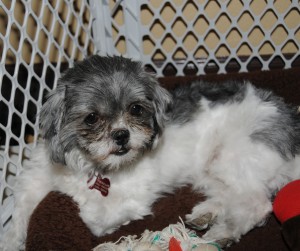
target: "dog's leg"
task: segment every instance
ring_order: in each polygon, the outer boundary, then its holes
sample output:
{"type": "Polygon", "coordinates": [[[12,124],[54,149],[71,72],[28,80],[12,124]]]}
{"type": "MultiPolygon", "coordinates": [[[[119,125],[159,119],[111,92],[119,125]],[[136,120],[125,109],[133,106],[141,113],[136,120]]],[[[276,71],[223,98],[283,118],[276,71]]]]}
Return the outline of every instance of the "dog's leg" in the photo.
{"type": "MultiPolygon", "coordinates": [[[[208,197],[207,201],[201,203],[194,208],[191,214],[187,216],[188,223],[193,226],[199,229],[210,228],[203,237],[210,241],[217,241],[223,246],[227,246],[233,241],[238,241],[240,237],[259,224],[264,221],[273,208],[270,200],[271,192],[285,180],[279,174],[286,163],[277,153],[263,145],[253,144],[244,144],[245,149],[241,143],[239,146],[233,145],[229,148],[222,147],[210,160],[205,167],[198,180],[201,180],[204,194],[208,197]]],[[[198,185],[197,177],[194,183],[196,190],[198,185]]]]}
{"type": "Polygon", "coordinates": [[[231,190],[226,196],[223,191],[221,192],[222,196],[213,198],[201,203],[194,208],[192,214],[187,215],[187,223],[193,227],[200,230],[210,227],[206,234],[202,237],[208,240],[218,242],[223,247],[228,246],[233,242],[238,241],[241,236],[246,233],[254,227],[262,223],[271,211],[272,207],[271,203],[267,196],[265,196],[263,192],[252,191],[250,189],[244,192],[240,191],[238,193],[231,190]]]}
{"type": "Polygon", "coordinates": [[[82,203],[82,201],[77,197],[72,198],[77,202],[80,209],[80,216],[85,223],[91,231],[95,236],[101,236],[105,234],[110,234],[122,225],[127,224],[131,221],[136,220],[140,220],[146,215],[151,214],[151,208],[150,203],[141,204],[139,199],[135,198],[130,198],[123,200],[120,204],[120,197],[115,196],[115,198],[100,201],[96,199],[87,201],[86,203],[82,203]],[[113,208],[113,210],[110,209],[113,208]]]}
{"type": "Polygon", "coordinates": [[[252,192],[254,193],[249,194],[249,191],[245,191],[247,194],[232,194],[234,199],[226,202],[224,213],[216,218],[216,222],[211,228],[203,237],[208,240],[214,240],[220,243],[221,246],[226,246],[230,245],[233,241],[237,241],[240,239],[241,235],[245,234],[250,230],[256,226],[260,225],[266,218],[271,211],[272,207],[271,203],[268,198],[260,193],[252,192]]]}

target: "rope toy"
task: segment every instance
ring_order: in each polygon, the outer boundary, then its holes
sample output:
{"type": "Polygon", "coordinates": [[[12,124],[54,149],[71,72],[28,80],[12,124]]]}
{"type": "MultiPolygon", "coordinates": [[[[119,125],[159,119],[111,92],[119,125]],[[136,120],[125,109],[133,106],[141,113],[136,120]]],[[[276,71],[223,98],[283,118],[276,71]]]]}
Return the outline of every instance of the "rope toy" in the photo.
{"type": "Polygon", "coordinates": [[[172,224],[165,228],[161,231],[156,231],[154,232],[147,230],[145,230],[139,239],[136,235],[125,236],[127,237],[121,237],[116,243],[110,242],[104,243],[100,245],[93,249],[93,251],[219,251],[221,250],[216,243],[209,243],[203,239],[197,236],[195,232],[185,227],[185,226],[182,220],[176,224],[172,224]]]}

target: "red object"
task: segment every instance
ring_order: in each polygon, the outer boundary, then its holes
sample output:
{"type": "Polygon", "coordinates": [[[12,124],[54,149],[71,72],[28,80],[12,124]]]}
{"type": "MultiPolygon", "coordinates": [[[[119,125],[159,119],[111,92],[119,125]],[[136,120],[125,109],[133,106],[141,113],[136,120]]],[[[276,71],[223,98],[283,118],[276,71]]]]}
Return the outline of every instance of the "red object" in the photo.
{"type": "Polygon", "coordinates": [[[300,180],[295,180],[284,187],[278,192],[275,199],[273,203],[273,209],[274,213],[280,222],[283,223],[289,219],[300,215],[300,180]]]}
{"type": "Polygon", "coordinates": [[[180,244],[179,240],[178,242],[174,237],[172,237],[169,242],[169,251],[182,251],[180,244]]]}

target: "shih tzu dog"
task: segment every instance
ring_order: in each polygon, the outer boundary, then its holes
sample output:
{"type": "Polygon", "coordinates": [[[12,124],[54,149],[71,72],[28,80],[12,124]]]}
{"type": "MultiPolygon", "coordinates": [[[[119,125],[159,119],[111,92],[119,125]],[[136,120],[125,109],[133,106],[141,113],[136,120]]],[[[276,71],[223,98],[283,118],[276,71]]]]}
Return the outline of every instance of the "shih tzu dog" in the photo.
{"type": "Polygon", "coordinates": [[[160,87],[154,76],[144,71],[140,63],[121,57],[107,57],[93,56],[81,62],[77,63],[62,76],[56,89],[50,94],[40,113],[40,125],[42,134],[45,140],[35,149],[31,159],[19,177],[15,193],[15,209],[10,230],[5,235],[1,244],[3,250],[17,250],[24,243],[29,218],[34,209],[49,191],[58,191],[71,196],[80,208],[80,216],[95,236],[99,236],[110,233],[126,222],[142,218],[151,213],[151,204],[163,194],[172,192],[174,188],[190,184],[198,192],[205,193],[207,200],[196,205],[186,217],[186,223],[198,229],[209,229],[203,237],[206,241],[216,241],[225,247],[256,226],[262,224],[272,209],[271,195],[289,181],[300,177],[300,118],[295,107],[291,107],[270,92],[257,89],[249,83],[227,82],[223,84],[196,82],[169,92],[160,87]]]}

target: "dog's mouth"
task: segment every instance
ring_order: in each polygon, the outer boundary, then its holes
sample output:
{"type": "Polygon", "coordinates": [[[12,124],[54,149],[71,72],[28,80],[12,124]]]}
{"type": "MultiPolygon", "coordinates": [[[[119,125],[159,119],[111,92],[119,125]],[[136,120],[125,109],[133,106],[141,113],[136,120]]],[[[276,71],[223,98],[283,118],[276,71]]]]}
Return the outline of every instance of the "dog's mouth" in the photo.
{"type": "Polygon", "coordinates": [[[121,148],[117,150],[112,152],[112,154],[119,156],[125,155],[125,154],[129,152],[130,149],[127,148],[123,146],[122,148],[121,146],[121,148]]]}

